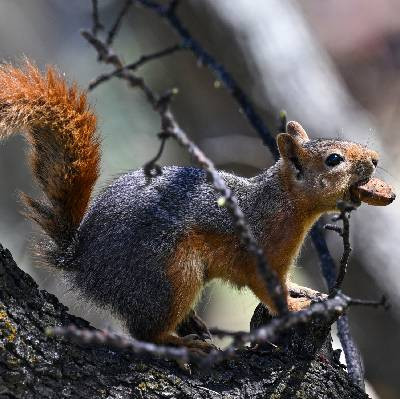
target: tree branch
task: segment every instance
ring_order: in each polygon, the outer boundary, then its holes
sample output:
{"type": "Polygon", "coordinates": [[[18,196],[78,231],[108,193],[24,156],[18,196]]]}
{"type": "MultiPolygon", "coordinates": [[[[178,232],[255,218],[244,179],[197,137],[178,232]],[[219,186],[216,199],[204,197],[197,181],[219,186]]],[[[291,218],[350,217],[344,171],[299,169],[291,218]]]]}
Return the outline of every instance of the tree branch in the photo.
{"type": "Polygon", "coordinates": [[[313,399],[325,398],[341,399],[346,396],[355,399],[369,398],[350,382],[345,371],[334,361],[321,356],[304,358],[295,358],[273,347],[267,352],[257,351],[247,348],[237,351],[234,358],[227,363],[216,365],[211,369],[202,369],[195,366],[182,368],[173,362],[128,352],[124,350],[91,344],[83,344],[44,334],[49,327],[59,327],[74,324],[80,329],[96,332],[87,322],[67,313],[68,309],[59,302],[56,297],[38,288],[33,279],[17,267],[9,252],[0,245],[0,396],[6,398],[56,399],[67,398],[98,398],[121,399],[142,398],[151,399],[166,397],[219,399],[223,397],[244,398],[271,397],[279,392],[280,399],[288,399],[297,396],[313,399]]]}
{"type": "Polygon", "coordinates": [[[275,159],[279,158],[279,154],[277,148],[275,140],[271,132],[256,111],[254,105],[244,91],[225,67],[220,63],[208,52],[204,49],[202,45],[198,42],[176,14],[176,7],[165,7],[156,2],[147,0],[133,0],[137,3],[151,10],[156,13],[167,22],[172,27],[184,44],[186,48],[192,52],[200,63],[210,69],[214,75],[223,85],[237,102],[251,126],[255,129],[262,139],[264,143],[272,153],[275,159]]]}

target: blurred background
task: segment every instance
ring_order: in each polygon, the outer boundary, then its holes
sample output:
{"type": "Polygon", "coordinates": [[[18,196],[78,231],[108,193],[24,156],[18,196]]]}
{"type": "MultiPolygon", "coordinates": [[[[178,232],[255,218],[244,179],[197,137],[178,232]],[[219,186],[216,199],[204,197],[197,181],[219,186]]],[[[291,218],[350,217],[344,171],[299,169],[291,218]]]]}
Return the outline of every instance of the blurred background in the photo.
{"type": "MultiPolygon", "coordinates": [[[[289,118],[300,121],[312,137],[339,137],[359,142],[381,151],[379,176],[399,190],[400,146],[400,0],[384,0],[368,2],[360,0],[302,0],[295,2],[287,0],[192,0],[181,2],[178,12],[195,37],[229,70],[254,102],[258,111],[271,129],[275,130],[279,109],[287,109],[289,118]]],[[[376,398],[391,399],[400,398],[400,368],[397,360],[400,355],[400,269],[400,200],[385,208],[362,207],[352,215],[352,241],[354,249],[344,291],[354,297],[374,299],[385,293],[391,298],[391,311],[356,308],[349,312],[352,331],[363,356],[371,395],[376,398]]],[[[273,163],[271,155],[244,117],[238,106],[209,71],[198,63],[190,52],[180,52],[145,65],[139,72],[155,90],[162,91],[175,87],[180,90],[173,104],[173,110],[180,124],[220,168],[249,177],[273,163]]],[[[96,63],[96,54],[80,35],[80,28],[91,28],[91,2],[79,0],[0,0],[0,56],[3,61],[18,62],[24,55],[36,61],[40,67],[54,63],[70,79],[86,87],[89,81],[110,68],[96,63]]],[[[151,109],[140,92],[127,87],[123,81],[113,80],[100,86],[90,94],[90,100],[98,114],[103,146],[102,173],[97,190],[122,172],[140,167],[158,151],[159,118],[151,109]]],[[[29,248],[35,234],[35,228],[20,215],[17,200],[19,190],[35,195],[35,188],[25,161],[26,144],[20,136],[0,144],[0,242],[11,251],[17,263],[33,276],[42,287],[56,294],[73,312],[89,319],[97,326],[119,328],[109,315],[80,302],[62,284],[59,276],[33,266],[29,248]]],[[[179,42],[174,32],[151,11],[137,7],[132,7],[113,46],[126,63],[179,42]]],[[[207,287],[198,308],[209,325],[246,330],[257,301],[248,291],[239,292],[219,283],[207,287]]],[[[298,283],[324,290],[316,254],[308,239],[292,278],[298,283]]],[[[162,160],[163,164],[189,165],[192,160],[172,141],[168,141],[162,160]]],[[[122,5],[123,1],[99,0],[100,14],[103,23],[109,27],[122,5]]],[[[336,233],[326,233],[334,258],[339,259],[342,248],[336,233]]]]}

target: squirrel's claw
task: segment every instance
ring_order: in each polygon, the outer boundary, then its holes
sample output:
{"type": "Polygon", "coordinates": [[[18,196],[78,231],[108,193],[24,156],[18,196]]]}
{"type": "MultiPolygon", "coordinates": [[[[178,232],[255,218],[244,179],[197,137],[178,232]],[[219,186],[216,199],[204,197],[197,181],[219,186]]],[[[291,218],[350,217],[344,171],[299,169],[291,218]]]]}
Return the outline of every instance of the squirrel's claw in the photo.
{"type": "Polygon", "coordinates": [[[183,344],[191,350],[193,350],[197,353],[199,350],[204,353],[208,353],[212,351],[213,350],[217,350],[218,348],[214,345],[208,342],[206,342],[200,338],[195,334],[191,334],[184,337],[182,337],[183,344]]]}

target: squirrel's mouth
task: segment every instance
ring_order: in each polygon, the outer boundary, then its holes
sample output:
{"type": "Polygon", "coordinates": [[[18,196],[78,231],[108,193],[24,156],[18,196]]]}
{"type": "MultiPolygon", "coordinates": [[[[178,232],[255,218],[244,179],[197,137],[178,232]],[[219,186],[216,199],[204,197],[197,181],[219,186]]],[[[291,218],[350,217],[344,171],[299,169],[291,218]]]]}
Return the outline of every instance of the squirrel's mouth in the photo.
{"type": "Polygon", "coordinates": [[[358,194],[358,187],[362,186],[365,184],[367,184],[370,179],[370,177],[366,178],[364,178],[359,180],[351,185],[346,193],[344,200],[347,201],[351,202],[354,206],[360,206],[362,201],[361,200],[359,195],[358,194]]]}
{"type": "Polygon", "coordinates": [[[391,186],[385,182],[375,177],[370,178],[362,179],[350,186],[348,194],[350,200],[354,205],[359,206],[362,202],[366,203],[370,205],[379,206],[384,206],[388,205],[393,202],[396,196],[391,186]]]}

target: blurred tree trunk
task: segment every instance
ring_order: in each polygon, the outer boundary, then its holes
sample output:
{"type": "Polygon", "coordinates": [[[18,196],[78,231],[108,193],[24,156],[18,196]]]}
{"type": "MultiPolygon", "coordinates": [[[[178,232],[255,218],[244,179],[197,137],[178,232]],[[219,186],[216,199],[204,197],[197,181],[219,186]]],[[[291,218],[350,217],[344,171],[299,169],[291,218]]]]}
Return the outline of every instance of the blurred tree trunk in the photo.
{"type": "MultiPolygon", "coordinates": [[[[32,278],[17,267],[10,253],[0,245],[0,398],[191,398],[269,398],[367,398],[366,394],[350,382],[345,371],[326,352],[321,352],[315,357],[294,355],[271,346],[261,350],[244,349],[239,351],[237,356],[214,367],[206,372],[193,366],[190,373],[181,369],[174,362],[115,351],[102,347],[84,346],[58,338],[46,336],[45,331],[47,327],[74,324],[88,329],[90,323],[67,313],[67,308],[58,301],[56,297],[39,288],[32,278]]],[[[253,326],[264,319],[259,307],[252,320],[253,326]]],[[[330,348],[330,335],[328,341],[330,348]]]]}

